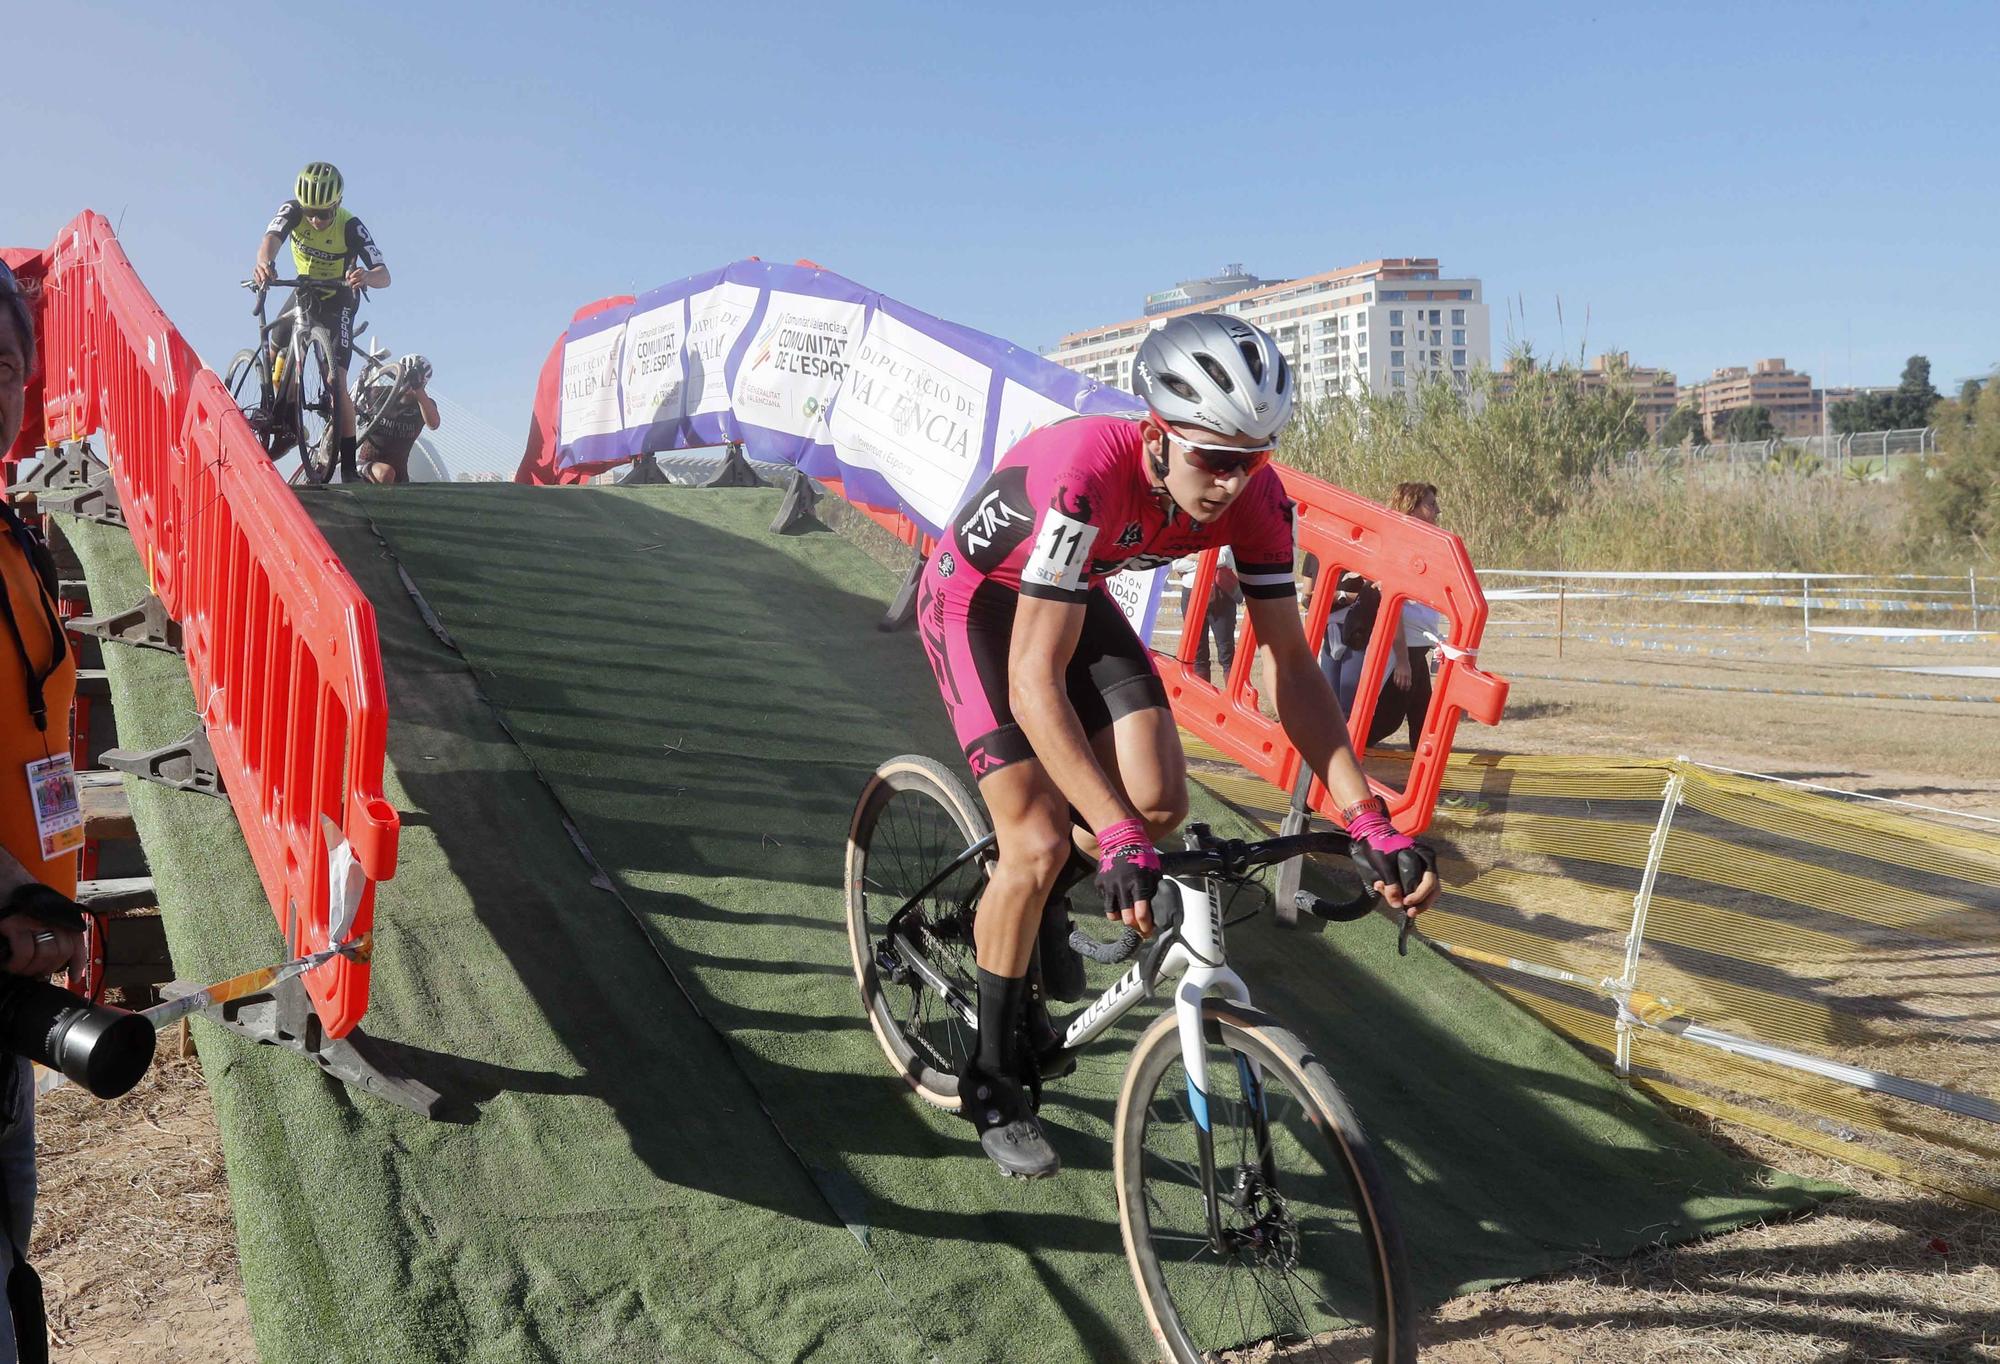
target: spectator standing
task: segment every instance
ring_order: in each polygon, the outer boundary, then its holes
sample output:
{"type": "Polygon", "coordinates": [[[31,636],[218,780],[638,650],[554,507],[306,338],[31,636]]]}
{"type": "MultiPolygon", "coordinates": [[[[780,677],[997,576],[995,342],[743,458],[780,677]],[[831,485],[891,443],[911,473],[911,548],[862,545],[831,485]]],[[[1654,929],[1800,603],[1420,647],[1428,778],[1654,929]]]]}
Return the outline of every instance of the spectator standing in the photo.
{"type": "MultiPolygon", "coordinates": [[[[0,644],[0,970],[23,977],[45,977],[66,965],[75,970],[82,965],[82,920],[74,905],[81,826],[70,765],[70,720],[77,666],[57,613],[55,567],[45,544],[0,497],[0,633],[9,637],[0,644]]],[[[27,1057],[0,1055],[0,1227],[9,1312],[0,1313],[0,1364],[48,1358],[40,1281],[26,1262],[36,1190],[32,1071],[27,1057]]],[[[0,451],[11,447],[24,417],[26,381],[34,366],[35,342],[31,315],[10,272],[0,265],[0,451]]]]}
{"type": "Polygon", "coordinates": [[[1237,614],[1243,600],[1232,548],[1225,546],[1218,553],[1215,579],[1203,619],[1197,626],[1187,618],[1197,565],[1197,555],[1175,561],[1172,571],[1182,591],[1183,631],[1194,627],[1198,633],[1198,643],[1193,665],[1199,676],[1208,679],[1212,639],[1214,647],[1213,657],[1219,662],[1222,676],[1225,681],[1234,662],[1237,633],[1237,614]]]}

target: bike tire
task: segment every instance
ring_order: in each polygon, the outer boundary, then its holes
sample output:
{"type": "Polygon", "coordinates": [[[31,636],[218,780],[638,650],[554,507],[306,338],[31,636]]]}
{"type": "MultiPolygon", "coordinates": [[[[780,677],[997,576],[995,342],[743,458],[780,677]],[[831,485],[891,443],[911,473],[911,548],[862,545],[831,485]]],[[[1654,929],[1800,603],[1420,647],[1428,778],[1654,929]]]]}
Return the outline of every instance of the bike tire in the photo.
{"type": "MultiPolygon", "coordinates": [[[[884,969],[881,936],[890,916],[954,857],[989,834],[991,828],[982,806],[944,765],[924,756],[906,755],[886,761],[873,773],[857,801],[847,845],[845,887],[847,925],[854,969],[870,1025],[891,1065],[923,1099],[943,1109],[958,1109],[958,1067],[977,1047],[976,1027],[914,972],[884,969]]],[[[958,870],[925,900],[918,933],[928,967],[976,1004],[977,982],[971,933],[972,909],[985,883],[988,865],[983,859],[958,870]]]]}
{"type": "Polygon", "coordinates": [[[376,369],[364,379],[354,395],[357,446],[367,444],[381,419],[401,393],[401,379],[393,367],[384,366],[376,369]]]}
{"type": "Polygon", "coordinates": [[[330,481],[336,461],[339,442],[335,384],[342,381],[332,363],[331,337],[324,327],[316,326],[307,329],[299,342],[290,391],[301,465],[295,481],[320,485],[330,481]]]}
{"type": "Polygon", "coordinates": [[[1224,1216],[1240,1239],[1227,1251],[1216,1251],[1207,1230],[1198,1169],[1176,1154],[1197,1149],[1177,1014],[1169,1010],[1136,1043],[1121,1089],[1113,1130],[1114,1166],[1121,1231],[1150,1329],[1169,1360],[1191,1364],[1263,1342],[1279,1342],[1275,1357],[1289,1361],[1370,1359],[1379,1364],[1415,1364],[1415,1309],[1402,1239],[1371,1144],[1329,1073],[1298,1037],[1254,1009],[1213,998],[1202,1003],[1216,1185],[1233,1194],[1224,1216]],[[1250,1162],[1253,1102],[1268,1113],[1268,1140],[1250,1162]],[[1289,1092],[1272,1100],[1274,1083],[1289,1092]],[[1294,1163],[1277,1170],[1280,1155],[1294,1163]]]}
{"type": "Polygon", "coordinates": [[[246,348],[235,353],[224,372],[223,383],[234,404],[243,414],[257,441],[274,460],[291,444],[283,422],[273,420],[273,393],[267,358],[259,348],[246,348]]]}

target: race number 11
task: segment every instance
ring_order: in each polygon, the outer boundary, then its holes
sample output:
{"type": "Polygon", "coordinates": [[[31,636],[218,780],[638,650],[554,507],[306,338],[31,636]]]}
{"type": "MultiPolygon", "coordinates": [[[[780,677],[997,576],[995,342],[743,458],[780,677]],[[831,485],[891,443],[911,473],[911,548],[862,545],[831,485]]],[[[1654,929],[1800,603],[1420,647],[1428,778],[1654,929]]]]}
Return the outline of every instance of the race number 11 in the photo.
{"type": "Polygon", "coordinates": [[[1098,531],[1096,526],[1051,510],[1046,515],[1035,547],[1022,569],[1023,581],[1068,591],[1080,590],[1086,582],[1091,561],[1091,550],[1098,531]]]}

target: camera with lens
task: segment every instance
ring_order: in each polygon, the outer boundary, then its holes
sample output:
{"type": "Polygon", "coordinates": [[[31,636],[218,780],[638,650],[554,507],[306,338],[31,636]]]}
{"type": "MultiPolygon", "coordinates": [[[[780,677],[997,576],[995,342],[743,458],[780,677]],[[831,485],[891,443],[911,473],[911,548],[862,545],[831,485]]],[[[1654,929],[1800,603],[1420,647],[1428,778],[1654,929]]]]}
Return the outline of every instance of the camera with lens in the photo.
{"type": "MultiPolygon", "coordinates": [[[[21,1055],[63,1074],[101,1099],[115,1098],[131,1089],[151,1066],[155,1045],[155,1025],[144,1015],[91,1002],[47,981],[5,972],[6,942],[0,938],[0,1052],[21,1055]]],[[[52,927],[80,933],[84,924],[72,901],[48,886],[24,886],[0,904],[0,914],[22,913],[52,927]]]]}

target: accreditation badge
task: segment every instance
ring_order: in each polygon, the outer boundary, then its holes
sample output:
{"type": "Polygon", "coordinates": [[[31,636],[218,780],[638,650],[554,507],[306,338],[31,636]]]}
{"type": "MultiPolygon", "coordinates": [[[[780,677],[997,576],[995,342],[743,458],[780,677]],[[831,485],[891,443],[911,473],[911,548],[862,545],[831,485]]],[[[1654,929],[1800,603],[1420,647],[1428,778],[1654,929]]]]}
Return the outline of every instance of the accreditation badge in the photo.
{"type": "Polygon", "coordinates": [[[26,769],[40,843],[41,856],[44,861],[79,850],[85,840],[79,793],[71,756],[65,753],[27,764],[26,769]]]}

